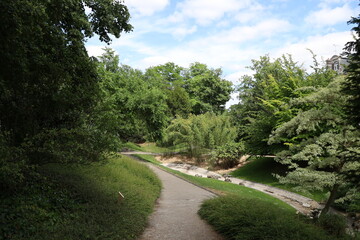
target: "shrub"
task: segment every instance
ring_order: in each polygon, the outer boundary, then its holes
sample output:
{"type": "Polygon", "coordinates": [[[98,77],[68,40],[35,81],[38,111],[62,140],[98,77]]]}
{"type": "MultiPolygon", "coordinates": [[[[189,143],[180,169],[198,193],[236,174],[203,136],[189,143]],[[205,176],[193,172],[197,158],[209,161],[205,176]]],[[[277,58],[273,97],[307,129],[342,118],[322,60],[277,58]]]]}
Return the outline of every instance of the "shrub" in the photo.
{"type": "Polygon", "coordinates": [[[216,147],[216,148],[211,154],[211,156],[209,160],[212,166],[219,166],[225,168],[230,168],[236,166],[239,162],[239,160],[242,155],[244,151],[244,144],[242,143],[236,143],[232,142],[234,143],[228,143],[222,146],[216,147]]]}
{"type": "Polygon", "coordinates": [[[188,153],[192,156],[197,157],[209,150],[213,149],[217,146],[220,146],[235,140],[236,130],[232,125],[229,117],[225,115],[215,115],[213,112],[200,115],[190,115],[189,119],[181,118],[174,119],[165,131],[165,137],[164,142],[166,146],[186,145],[188,153]]]}

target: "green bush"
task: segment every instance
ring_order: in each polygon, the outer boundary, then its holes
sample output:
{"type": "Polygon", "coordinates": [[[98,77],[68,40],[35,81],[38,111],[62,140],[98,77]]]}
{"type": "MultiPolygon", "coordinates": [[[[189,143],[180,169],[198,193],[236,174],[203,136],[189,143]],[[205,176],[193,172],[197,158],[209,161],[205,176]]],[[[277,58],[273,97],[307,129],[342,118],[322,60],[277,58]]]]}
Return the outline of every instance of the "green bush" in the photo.
{"type": "Polygon", "coordinates": [[[188,119],[182,118],[174,119],[165,131],[164,140],[164,146],[185,145],[189,154],[194,157],[198,157],[202,154],[218,146],[234,141],[236,134],[236,129],[231,123],[230,117],[225,115],[217,115],[209,112],[201,115],[190,115],[188,119]]]}
{"type": "Polygon", "coordinates": [[[230,168],[236,166],[239,162],[240,157],[243,155],[244,151],[244,147],[243,143],[236,143],[232,142],[234,143],[226,143],[226,144],[222,146],[216,147],[214,151],[212,151],[211,156],[209,159],[209,163],[210,162],[212,166],[219,166],[223,168],[230,168]]]}
{"type": "Polygon", "coordinates": [[[199,212],[200,216],[209,222],[214,228],[228,239],[245,240],[318,240],[324,240],[337,239],[329,235],[319,227],[314,225],[303,220],[301,216],[290,213],[260,200],[250,199],[246,199],[236,196],[226,196],[208,200],[203,203],[199,212]]]}

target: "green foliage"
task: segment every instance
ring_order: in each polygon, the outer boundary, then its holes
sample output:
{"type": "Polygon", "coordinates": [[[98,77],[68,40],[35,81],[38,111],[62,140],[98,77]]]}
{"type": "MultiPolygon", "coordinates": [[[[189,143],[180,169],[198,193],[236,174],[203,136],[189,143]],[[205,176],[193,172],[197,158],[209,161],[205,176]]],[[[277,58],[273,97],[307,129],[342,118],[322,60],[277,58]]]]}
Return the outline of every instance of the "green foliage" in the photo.
{"type": "Polygon", "coordinates": [[[30,163],[51,162],[58,158],[70,157],[69,159],[79,158],[93,160],[107,147],[106,141],[100,144],[101,134],[93,134],[93,125],[89,117],[92,113],[100,95],[96,67],[92,59],[88,57],[84,44],[85,40],[90,38],[95,32],[103,42],[110,43],[109,34],[119,38],[121,32],[130,32],[132,27],[128,22],[130,17],[126,6],[117,1],[107,0],[85,0],[81,1],[65,0],[61,1],[53,0],[23,0],[15,1],[5,0],[0,2],[0,30],[1,34],[0,47],[0,135],[6,134],[6,144],[0,143],[6,156],[4,164],[19,169],[30,163]],[[89,7],[92,11],[87,15],[84,7],[89,7]],[[99,144],[95,149],[93,144],[95,137],[99,144]],[[14,156],[6,154],[16,149],[14,156]],[[62,151],[67,154],[60,157],[62,151]],[[85,153],[81,157],[76,155],[85,153]]]}
{"type": "Polygon", "coordinates": [[[192,114],[202,114],[209,111],[216,113],[222,113],[225,108],[225,103],[230,99],[230,95],[233,90],[231,82],[221,78],[222,73],[222,69],[209,69],[207,65],[196,62],[190,65],[189,69],[186,70],[185,75],[185,89],[189,94],[192,101],[192,114]]]}
{"type": "Polygon", "coordinates": [[[27,165],[26,157],[21,149],[13,146],[9,146],[8,141],[8,135],[0,132],[0,185],[2,189],[6,190],[10,190],[16,188],[21,185],[24,181],[24,174],[30,169],[27,165]]]}
{"type": "Polygon", "coordinates": [[[211,156],[209,160],[213,167],[214,166],[219,166],[223,168],[231,168],[235,166],[239,163],[240,158],[244,153],[244,147],[243,143],[239,143],[232,142],[228,143],[224,144],[226,145],[216,147],[214,151],[211,152],[211,156]]]}
{"type": "Polygon", "coordinates": [[[125,157],[116,157],[105,163],[84,165],[67,165],[53,164],[44,166],[40,169],[41,175],[35,176],[26,183],[25,188],[13,195],[2,194],[0,198],[1,206],[0,220],[2,223],[0,227],[1,239],[32,239],[36,240],[49,239],[82,239],[136,239],[142,232],[146,225],[148,215],[150,214],[161,189],[161,183],[154,173],[145,166],[125,157]],[[118,198],[119,190],[126,197],[121,203],[118,198]]]}
{"type": "Polygon", "coordinates": [[[257,60],[253,60],[253,66],[249,68],[255,72],[253,76],[244,76],[238,89],[240,103],[231,108],[231,114],[235,120],[239,129],[238,138],[244,140],[247,148],[247,152],[254,154],[265,154],[274,153],[283,148],[280,144],[275,144],[268,146],[267,142],[271,133],[275,128],[283,123],[288,121],[298,113],[299,109],[290,106],[291,99],[306,95],[316,90],[319,86],[323,86],[329,83],[334,77],[334,73],[323,68],[319,68],[315,61],[315,72],[311,74],[307,74],[297,63],[292,60],[291,56],[284,56],[273,61],[270,60],[269,56],[265,56],[257,60]]]}
{"type": "Polygon", "coordinates": [[[100,59],[101,61],[98,70],[101,80],[100,85],[102,93],[102,97],[98,104],[94,118],[96,123],[103,132],[109,134],[115,141],[119,139],[126,141],[140,142],[146,140],[156,140],[161,139],[163,129],[168,123],[168,109],[166,95],[158,87],[146,82],[142,72],[125,65],[114,67],[118,62],[117,57],[113,51],[108,50],[100,59]],[[112,66],[112,70],[107,70],[107,65],[112,66]]]}
{"type": "Polygon", "coordinates": [[[359,189],[360,163],[360,132],[353,127],[348,125],[346,116],[344,112],[344,107],[347,103],[348,97],[341,94],[340,89],[343,78],[339,78],[317,92],[304,97],[294,100],[292,104],[305,105],[309,110],[299,112],[294,118],[278,127],[270,138],[269,143],[277,143],[282,142],[289,146],[289,150],[278,153],[278,161],[289,166],[290,171],[286,177],[279,177],[281,182],[300,185],[304,188],[308,189],[327,190],[331,193],[322,214],[326,213],[330,206],[334,201],[339,187],[347,185],[348,193],[352,193],[351,189],[359,189]]]}
{"type": "Polygon", "coordinates": [[[288,171],[287,166],[280,163],[274,160],[274,158],[258,157],[253,156],[246,160],[249,162],[231,173],[232,176],[243,179],[272,186],[289,191],[297,193],[315,200],[319,202],[326,200],[326,192],[320,191],[309,191],[311,192],[298,191],[293,188],[297,185],[286,184],[282,184],[274,175],[284,176],[288,171]]]}
{"type": "Polygon", "coordinates": [[[345,50],[345,54],[348,58],[349,64],[346,69],[347,77],[346,75],[346,80],[343,85],[343,92],[351,97],[347,107],[349,118],[351,118],[355,127],[359,128],[360,116],[360,80],[359,82],[360,76],[359,70],[360,62],[360,15],[357,17],[352,17],[348,24],[356,24],[352,29],[354,36],[354,40],[347,43],[344,49],[345,50]]]}
{"type": "Polygon", "coordinates": [[[290,239],[299,240],[313,240],[317,239],[321,240],[340,239],[335,236],[328,235],[325,231],[314,225],[305,221],[301,216],[290,213],[260,200],[248,199],[232,195],[208,200],[203,203],[199,212],[200,216],[210,223],[214,228],[228,239],[239,239],[248,240],[252,239],[263,240],[277,239],[278,240],[286,240],[290,239]]]}
{"type": "Polygon", "coordinates": [[[169,146],[172,146],[182,144],[186,146],[190,155],[195,156],[200,156],[203,152],[225,144],[234,140],[236,132],[236,129],[231,125],[230,118],[225,115],[220,115],[218,116],[212,113],[208,113],[196,116],[191,114],[188,119],[180,118],[174,119],[165,131],[165,138],[164,142],[169,146]]]}

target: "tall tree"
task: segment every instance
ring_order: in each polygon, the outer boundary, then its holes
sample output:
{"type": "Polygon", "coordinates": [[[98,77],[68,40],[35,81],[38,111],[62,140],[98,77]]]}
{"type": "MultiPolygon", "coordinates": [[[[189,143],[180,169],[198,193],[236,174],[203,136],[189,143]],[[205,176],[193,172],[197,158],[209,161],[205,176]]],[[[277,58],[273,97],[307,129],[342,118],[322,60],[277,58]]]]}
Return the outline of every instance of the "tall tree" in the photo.
{"type": "Polygon", "coordinates": [[[315,71],[311,74],[307,74],[300,65],[293,61],[290,55],[285,55],[271,62],[269,56],[264,56],[257,60],[253,60],[253,65],[249,68],[255,72],[252,76],[244,76],[239,87],[239,104],[233,107],[231,112],[235,119],[239,130],[239,134],[238,138],[245,140],[246,146],[249,152],[255,154],[265,154],[274,153],[283,146],[275,144],[269,147],[267,143],[269,136],[274,129],[281,124],[289,120],[297,114],[298,109],[289,107],[290,100],[307,94],[317,89],[315,88],[326,85],[333,79],[335,73],[315,66],[315,71]]]}
{"type": "MultiPolygon", "coordinates": [[[[95,34],[99,36],[100,40],[109,43],[111,35],[119,37],[122,32],[128,32],[132,30],[132,26],[128,22],[130,16],[127,7],[118,1],[108,0],[84,0],[80,1],[66,0],[1,0],[0,5],[0,94],[0,131],[7,134],[7,143],[11,146],[20,147],[26,142],[32,149],[28,155],[33,162],[47,159],[52,160],[52,152],[47,145],[55,141],[60,151],[61,143],[65,138],[57,138],[55,132],[68,133],[74,142],[86,144],[85,138],[89,140],[89,134],[78,135],[74,129],[90,129],[83,127],[85,118],[90,115],[99,95],[98,78],[95,65],[88,55],[84,45],[85,40],[95,34]],[[85,7],[91,8],[90,13],[86,14],[85,7]],[[47,131],[51,138],[46,140],[47,131]],[[46,152],[45,156],[41,157],[46,152]]],[[[63,147],[62,151],[70,150],[63,147]]]]}
{"type": "Polygon", "coordinates": [[[192,112],[195,114],[200,114],[211,111],[211,112],[220,113],[224,111],[226,102],[230,99],[230,95],[233,90],[232,83],[221,78],[222,72],[221,68],[215,69],[209,69],[207,65],[196,62],[190,65],[190,67],[186,70],[185,75],[185,83],[184,87],[189,94],[192,101],[192,112]]]}
{"type": "Polygon", "coordinates": [[[360,14],[357,18],[353,17],[347,24],[355,24],[356,26],[352,28],[354,35],[354,40],[347,43],[344,49],[346,51],[345,54],[348,58],[349,64],[346,69],[347,77],[344,83],[344,87],[343,89],[344,93],[351,96],[348,107],[349,113],[350,118],[353,120],[356,127],[360,127],[360,70],[359,72],[360,64],[360,14]]]}

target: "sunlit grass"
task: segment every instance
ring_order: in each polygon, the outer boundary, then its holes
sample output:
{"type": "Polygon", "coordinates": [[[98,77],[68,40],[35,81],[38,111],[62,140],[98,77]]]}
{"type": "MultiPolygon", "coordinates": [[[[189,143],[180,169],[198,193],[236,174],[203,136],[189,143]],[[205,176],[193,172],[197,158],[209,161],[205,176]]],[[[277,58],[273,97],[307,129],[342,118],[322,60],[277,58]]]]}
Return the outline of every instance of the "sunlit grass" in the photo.
{"type": "Polygon", "coordinates": [[[264,184],[297,193],[315,200],[320,202],[326,200],[327,194],[323,192],[317,191],[309,192],[305,192],[295,191],[293,186],[289,185],[281,184],[278,180],[273,174],[278,174],[284,176],[287,170],[286,166],[276,162],[273,158],[257,157],[252,157],[247,161],[251,161],[250,162],[238,169],[229,174],[238,178],[264,184]]]}

